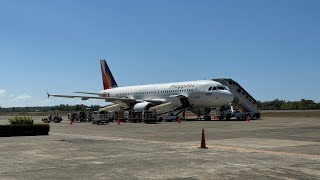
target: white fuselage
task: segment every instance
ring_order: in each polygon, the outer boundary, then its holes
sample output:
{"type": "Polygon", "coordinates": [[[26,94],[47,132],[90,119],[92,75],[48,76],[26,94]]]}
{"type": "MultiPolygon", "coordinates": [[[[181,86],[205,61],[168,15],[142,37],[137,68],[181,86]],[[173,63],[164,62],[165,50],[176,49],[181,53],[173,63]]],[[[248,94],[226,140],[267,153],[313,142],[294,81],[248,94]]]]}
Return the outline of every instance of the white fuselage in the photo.
{"type": "Polygon", "coordinates": [[[154,100],[166,102],[170,102],[177,106],[181,105],[180,99],[176,97],[181,95],[186,97],[191,107],[196,108],[211,108],[223,106],[228,104],[232,102],[234,97],[230,91],[224,86],[220,83],[212,80],[200,80],[198,81],[194,81],[178,82],[158,84],[143,85],[133,86],[119,87],[105,90],[101,91],[106,97],[129,98],[144,101],[150,101],[154,100]]]}

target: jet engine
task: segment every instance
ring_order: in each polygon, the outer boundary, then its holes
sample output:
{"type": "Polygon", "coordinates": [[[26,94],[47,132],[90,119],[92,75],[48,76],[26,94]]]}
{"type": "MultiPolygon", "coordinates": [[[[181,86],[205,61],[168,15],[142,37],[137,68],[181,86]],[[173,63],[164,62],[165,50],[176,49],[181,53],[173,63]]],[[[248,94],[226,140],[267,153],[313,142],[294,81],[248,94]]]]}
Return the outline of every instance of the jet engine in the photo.
{"type": "Polygon", "coordinates": [[[133,106],[133,110],[136,111],[144,111],[148,110],[152,107],[154,107],[154,105],[152,103],[148,102],[140,102],[142,103],[138,103],[133,106]]]}

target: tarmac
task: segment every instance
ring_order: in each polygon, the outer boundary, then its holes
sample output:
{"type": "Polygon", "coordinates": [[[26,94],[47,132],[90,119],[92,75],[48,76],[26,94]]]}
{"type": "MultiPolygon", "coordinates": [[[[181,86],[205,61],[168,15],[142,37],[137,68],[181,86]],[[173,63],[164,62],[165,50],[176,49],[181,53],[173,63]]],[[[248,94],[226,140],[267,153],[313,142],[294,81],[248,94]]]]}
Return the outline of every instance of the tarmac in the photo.
{"type": "MultiPolygon", "coordinates": [[[[267,117],[259,120],[243,121],[196,121],[164,122],[156,124],[132,123],[121,123],[119,126],[116,122],[105,125],[93,125],[89,123],[76,123],[72,125],[67,121],[50,125],[51,130],[48,136],[0,137],[0,179],[133,179],[175,179],[179,180],[212,179],[320,179],[320,118],[308,117],[299,118],[267,117]],[[202,129],[204,129],[207,149],[201,149],[200,146],[202,129]]],[[[6,123],[8,118],[0,115],[0,124],[6,123]]],[[[40,122],[40,117],[34,117],[35,121],[40,122]]]]}

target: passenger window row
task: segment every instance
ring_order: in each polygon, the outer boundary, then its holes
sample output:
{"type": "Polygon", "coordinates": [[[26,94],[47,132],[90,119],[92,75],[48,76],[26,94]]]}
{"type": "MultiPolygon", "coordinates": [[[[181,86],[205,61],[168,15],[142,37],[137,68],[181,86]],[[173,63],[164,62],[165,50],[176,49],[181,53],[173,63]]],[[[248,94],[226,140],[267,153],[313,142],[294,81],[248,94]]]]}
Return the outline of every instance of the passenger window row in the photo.
{"type": "Polygon", "coordinates": [[[119,96],[130,95],[137,95],[144,94],[159,93],[169,93],[180,92],[193,91],[193,89],[183,89],[179,90],[173,90],[159,91],[143,92],[139,92],[127,93],[123,93],[115,94],[115,96],[119,96]]]}

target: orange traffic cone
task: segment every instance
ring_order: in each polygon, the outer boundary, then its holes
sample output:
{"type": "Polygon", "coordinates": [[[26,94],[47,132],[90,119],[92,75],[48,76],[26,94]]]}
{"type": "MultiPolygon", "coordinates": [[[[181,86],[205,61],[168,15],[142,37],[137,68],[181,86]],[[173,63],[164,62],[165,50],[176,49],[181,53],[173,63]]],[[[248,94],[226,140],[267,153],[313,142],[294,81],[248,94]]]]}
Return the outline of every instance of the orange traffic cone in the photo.
{"type": "Polygon", "coordinates": [[[180,118],[181,117],[178,117],[178,121],[179,125],[181,121],[180,118]]]}
{"type": "Polygon", "coordinates": [[[205,139],[204,129],[202,129],[202,133],[201,146],[200,148],[204,148],[207,149],[205,139]]]}

